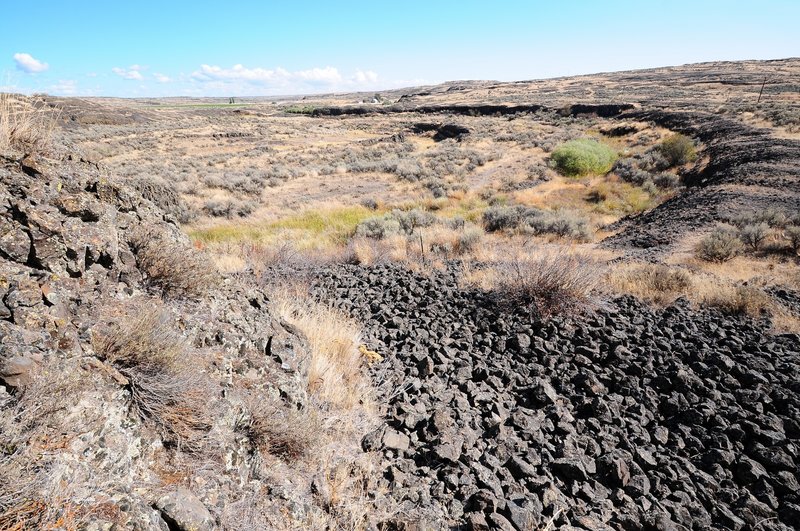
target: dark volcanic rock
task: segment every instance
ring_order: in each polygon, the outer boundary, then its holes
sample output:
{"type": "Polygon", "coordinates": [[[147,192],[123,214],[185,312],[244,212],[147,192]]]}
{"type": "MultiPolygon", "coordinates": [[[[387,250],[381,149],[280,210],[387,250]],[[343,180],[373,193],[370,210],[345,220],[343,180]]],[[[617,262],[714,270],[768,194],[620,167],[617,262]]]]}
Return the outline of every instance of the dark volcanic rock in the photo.
{"type": "Polygon", "coordinates": [[[662,310],[652,310],[629,296],[613,300],[592,315],[581,318],[556,318],[548,323],[531,322],[529,315],[498,306],[484,293],[458,289],[456,268],[423,276],[395,266],[338,266],[317,271],[312,293],[351,313],[365,324],[365,343],[386,357],[372,369],[376,378],[385,383],[388,425],[402,450],[407,436],[411,450],[385,456],[387,482],[398,468],[405,476],[403,494],[421,512],[439,519],[442,526],[461,525],[468,529],[528,529],[547,523],[558,513],[553,525],[598,529],[747,528],[759,522],[771,530],[797,526],[800,409],[796,376],[800,371],[800,338],[792,335],[772,336],[754,322],[707,311],[696,311],[681,302],[662,310]]]}

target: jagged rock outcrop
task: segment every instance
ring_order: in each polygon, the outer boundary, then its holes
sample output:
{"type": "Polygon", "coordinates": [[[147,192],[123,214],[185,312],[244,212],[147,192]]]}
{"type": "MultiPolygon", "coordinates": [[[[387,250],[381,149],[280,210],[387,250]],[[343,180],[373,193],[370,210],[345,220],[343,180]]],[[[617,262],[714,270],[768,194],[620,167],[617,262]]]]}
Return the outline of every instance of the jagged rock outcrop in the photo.
{"type": "Polygon", "coordinates": [[[257,449],[246,431],[255,404],[272,404],[272,411],[298,411],[309,407],[304,361],[305,341],[270,313],[268,295],[247,278],[224,278],[193,248],[172,218],[136,191],[89,163],[66,159],[19,162],[5,157],[0,163],[0,527],[39,529],[51,525],[86,525],[90,529],[157,529],[234,528],[225,519],[247,526],[287,521],[287,513],[302,522],[323,511],[313,500],[307,473],[257,449]],[[265,477],[264,470],[282,466],[283,473],[265,477]],[[282,495],[268,495],[279,485],[282,495]]]}

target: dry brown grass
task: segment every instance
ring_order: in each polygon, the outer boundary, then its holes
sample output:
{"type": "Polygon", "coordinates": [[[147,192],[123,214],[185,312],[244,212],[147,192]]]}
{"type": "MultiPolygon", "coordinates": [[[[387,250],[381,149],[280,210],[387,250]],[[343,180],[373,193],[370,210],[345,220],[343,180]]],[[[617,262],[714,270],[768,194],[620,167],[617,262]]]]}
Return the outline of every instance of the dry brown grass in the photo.
{"type": "Polygon", "coordinates": [[[120,308],[110,309],[105,316],[107,323],[93,329],[92,344],[97,355],[117,369],[127,380],[127,387],[131,395],[131,406],[139,417],[152,423],[167,443],[189,450],[196,450],[209,426],[204,408],[209,392],[208,385],[193,365],[192,352],[185,340],[176,330],[171,318],[157,301],[145,300],[120,308]]]}
{"type": "Polygon", "coordinates": [[[261,455],[270,476],[288,465],[295,482],[311,481],[315,504],[319,509],[297,519],[275,507],[282,502],[273,498],[255,495],[244,496],[233,504],[235,511],[226,511],[222,518],[225,527],[232,529],[313,529],[354,530],[367,529],[369,518],[375,515],[376,499],[382,494],[374,487],[378,478],[374,455],[362,453],[360,439],[378,424],[373,385],[365,371],[368,360],[359,348],[362,344],[359,326],[341,313],[306,298],[306,287],[298,283],[270,287],[270,300],[276,313],[304,337],[308,354],[301,362],[307,377],[308,398],[301,409],[281,401],[272,401],[253,391],[244,391],[243,403],[247,414],[241,429],[261,455]]]}
{"type": "Polygon", "coordinates": [[[146,273],[148,282],[159,289],[163,295],[175,297],[202,297],[219,282],[219,276],[208,257],[199,251],[173,239],[159,227],[151,228],[141,227],[130,236],[129,241],[141,270],[146,273]]]}
{"type": "Polygon", "coordinates": [[[611,268],[605,278],[605,286],[613,293],[619,293],[630,294],[647,301],[662,305],[672,302],[681,295],[686,295],[692,287],[692,275],[685,269],[658,264],[626,264],[611,268]]]}
{"type": "Polygon", "coordinates": [[[300,330],[308,342],[309,350],[309,358],[306,363],[308,370],[308,389],[311,394],[339,409],[347,410],[357,407],[371,410],[373,406],[372,385],[364,371],[366,359],[359,351],[361,340],[361,333],[358,325],[341,312],[310,300],[304,295],[302,286],[272,287],[271,296],[273,306],[282,318],[300,330]]]}
{"type": "Polygon", "coordinates": [[[295,409],[291,407],[280,406],[272,402],[260,398],[249,401],[248,409],[250,416],[244,430],[252,444],[261,451],[268,453],[289,462],[306,459],[319,442],[320,424],[315,411],[310,409],[295,409]]]}
{"type": "Polygon", "coordinates": [[[376,240],[371,238],[359,237],[352,239],[347,248],[348,259],[354,263],[367,266],[391,262],[401,262],[406,260],[408,256],[407,248],[408,244],[408,239],[404,236],[397,235],[387,238],[376,240]]]}
{"type": "Polygon", "coordinates": [[[762,279],[754,279],[747,283],[735,282],[705,275],[698,275],[698,279],[694,283],[691,299],[706,307],[715,308],[729,315],[746,316],[753,318],[769,317],[772,324],[772,331],[776,333],[788,332],[793,333],[800,333],[800,316],[793,313],[776,299],[765,292],[764,288],[773,284],[762,279]]]}
{"type": "Polygon", "coordinates": [[[729,315],[746,316],[753,318],[770,317],[773,332],[800,332],[800,318],[766,292],[765,288],[778,285],[798,289],[800,276],[793,265],[767,260],[760,260],[739,256],[727,262],[708,262],[693,258],[675,265],[649,264],[630,264],[614,265],[605,277],[605,286],[610,293],[621,294],[630,294],[658,305],[666,305],[683,296],[699,307],[714,308],[729,315]]]}
{"type": "Polygon", "coordinates": [[[757,287],[742,285],[729,285],[725,286],[718,286],[714,291],[703,298],[704,305],[718,309],[724,313],[730,315],[757,317],[770,313],[776,307],[772,298],[757,287]]]}
{"type": "Polygon", "coordinates": [[[17,94],[0,93],[0,152],[11,150],[20,150],[28,154],[40,151],[46,148],[51,138],[58,119],[58,113],[49,109],[37,107],[31,98],[17,94]]]}

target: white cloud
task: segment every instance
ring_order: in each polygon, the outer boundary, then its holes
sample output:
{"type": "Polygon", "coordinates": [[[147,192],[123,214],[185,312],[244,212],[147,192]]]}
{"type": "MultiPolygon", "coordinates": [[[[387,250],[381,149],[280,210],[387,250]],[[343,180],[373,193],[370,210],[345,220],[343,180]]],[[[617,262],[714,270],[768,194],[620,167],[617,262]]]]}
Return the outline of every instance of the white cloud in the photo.
{"type": "Polygon", "coordinates": [[[136,65],[132,65],[126,69],[117,67],[112,68],[112,72],[116,74],[125,79],[132,80],[142,80],[143,76],[141,72],[143,69],[143,67],[135,64],[136,65]]]}
{"type": "Polygon", "coordinates": [[[331,66],[319,67],[303,70],[292,71],[279,67],[272,69],[257,67],[249,68],[239,64],[226,68],[214,65],[202,64],[200,69],[191,73],[190,80],[197,83],[202,83],[204,93],[236,92],[254,94],[279,94],[350,90],[367,90],[375,88],[379,76],[374,72],[369,70],[356,70],[352,76],[345,76],[336,68],[331,66]]]}
{"type": "Polygon", "coordinates": [[[304,81],[314,84],[335,84],[341,82],[342,78],[337,69],[329,66],[322,68],[315,68],[308,70],[300,71],[292,73],[291,76],[304,81]]]}
{"type": "Polygon", "coordinates": [[[171,81],[171,78],[163,74],[159,73],[153,73],[153,77],[160,83],[167,83],[171,81]]]}
{"type": "Polygon", "coordinates": [[[378,75],[374,71],[366,70],[368,71],[357,70],[355,74],[352,79],[355,83],[360,84],[376,83],[378,80],[378,75]]]}
{"type": "Polygon", "coordinates": [[[205,82],[212,81],[242,81],[254,84],[265,85],[284,85],[296,82],[315,84],[339,84],[343,79],[337,68],[329,66],[292,72],[280,67],[274,69],[254,68],[247,68],[240,64],[235,65],[231,68],[225,68],[203,64],[200,69],[192,73],[191,77],[196,80],[205,82]]]}
{"type": "Polygon", "coordinates": [[[43,72],[49,69],[49,65],[36,59],[29,54],[25,53],[16,53],[13,57],[18,69],[28,73],[36,73],[43,72]]]}
{"type": "Polygon", "coordinates": [[[87,77],[93,78],[97,77],[97,73],[95,72],[91,72],[86,74],[87,77]]]}
{"type": "Polygon", "coordinates": [[[48,88],[48,92],[54,95],[63,95],[68,96],[77,94],[77,82],[74,80],[59,80],[56,84],[52,85],[48,88]]]}

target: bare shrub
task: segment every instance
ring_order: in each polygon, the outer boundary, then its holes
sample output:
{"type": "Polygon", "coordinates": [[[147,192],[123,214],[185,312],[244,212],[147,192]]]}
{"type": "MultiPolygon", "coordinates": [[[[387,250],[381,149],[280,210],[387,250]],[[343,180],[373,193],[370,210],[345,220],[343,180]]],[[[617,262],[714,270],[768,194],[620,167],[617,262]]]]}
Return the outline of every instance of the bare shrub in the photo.
{"type": "Polygon", "coordinates": [[[575,313],[589,305],[591,301],[591,292],[596,287],[600,276],[599,264],[585,256],[561,251],[548,251],[533,256],[517,257],[493,264],[493,278],[491,282],[493,291],[501,303],[524,308],[537,318],[545,318],[557,315],[575,313]]]}
{"type": "Polygon", "coordinates": [[[714,262],[724,262],[730,260],[741,252],[743,245],[739,238],[736,230],[730,226],[723,225],[715,229],[698,243],[695,252],[698,257],[704,260],[714,262]]]}
{"type": "Polygon", "coordinates": [[[395,235],[401,232],[402,228],[398,220],[389,214],[384,216],[369,218],[359,223],[356,228],[355,235],[361,237],[376,239],[383,239],[390,236],[395,235]]]}
{"type": "Polygon", "coordinates": [[[428,227],[435,223],[436,219],[434,215],[429,212],[416,208],[408,211],[396,210],[392,212],[391,216],[398,221],[403,231],[407,234],[413,234],[416,229],[422,227],[428,227]]]}
{"type": "Polygon", "coordinates": [[[245,433],[253,445],[260,450],[287,461],[294,461],[308,457],[317,440],[320,426],[314,411],[309,409],[297,409],[289,406],[279,405],[267,400],[259,399],[251,401],[248,407],[250,414],[248,422],[244,427],[245,433]]]}
{"type": "Polygon", "coordinates": [[[479,227],[472,225],[459,229],[444,225],[437,226],[421,231],[418,238],[411,236],[407,238],[406,253],[406,259],[410,261],[425,262],[433,255],[446,259],[458,256],[463,256],[477,249],[485,236],[484,231],[479,227]],[[426,253],[427,249],[431,253],[426,253]]]}
{"type": "MultiPolygon", "coordinates": [[[[53,472],[54,461],[58,460],[59,453],[53,449],[68,444],[73,437],[92,428],[92,419],[70,415],[82,397],[81,372],[74,366],[43,367],[36,371],[30,383],[19,389],[11,402],[3,404],[0,416],[0,530],[77,529],[83,524],[90,510],[86,504],[75,496],[69,485],[64,485],[53,472]]],[[[102,484],[93,485],[93,496],[104,494],[102,484]]]]}
{"type": "Polygon", "coordinates": [[[524,207],[493,206],[487,209],[483,215],[483,221],[484,227],[487,232],[495,232],[505,230],[509,230],[518,228],[522,222],[523,216],[525,211],[524,207]]]}
{"type": "Polygon", "coordinates": [[[670,166],[670,162],[665,157],[659,148],[653,148],[642,154],[636,155],[634,158],[638,167],[647,172],[659,172],[665,170],[670,166]]]}
{"type": "Polygon", "coordinates": [[[588,224],[588,220],[580,213],[568,210],[560,210],[552,212],[544,211],[541,215],[531,216],[526,221],[528,227],[535,234],[553,234],[565,238],[571,238],[577,240],[587,241],[591,239],[591,231],[588,224]]]}
{"type": "Polygon", "coordinates": [[[225,201],[209,200],[203,206],[203,212],[212,217],[224,217],[230,219],[238,217],[246,217],[252,213],[257,207],[257,203],[253,201],[237,201],[229,200],[225,201]]]}
{"type": "Polygon", "coordinates": [[[769,233],[769,225],[762,223],[747,225],[740,230],[739,237],[740,240],[753,251],[758,251],[769,233]]]}
{"type": "Polygon", "coordinates": [[[579,240],[591,240],[591,231],[588,225],[588,220],[580,214],[568,210],[548,211],[520,205],[514,206],[492,206],[483,213],[483,222],[486,232],[495,232],[503,230],[510,231],[515,230],[539,235],[548,234],[579,240]]]}
{"type": "Polygon", "coordinates": [[[474,251],[479,246],[485,235],[484,231],[479,227],[471,226],[466,228],[465,228],[458,238],[458,250],[459,254],[465,254],[474,251]]]}
{"type": "Polygon", "coordinates": [[[378,201],[373,198],[365,198],[360,201],[361,205],[370,210],[377,210],[379,206],[379,205],[378,201]]]}
{"type": "Polygon", "coordinates": [[[179,297],[198,297],[208,292],[218,281],[218,275],[211,264],[210,260],[199,252],[176,240],[164,230],[157,227],[141,227],[129,237],[129,244],[136,257],[139,268],[146,274],[148,282],[159,288],[164,295],[179,297]]]}
{"type": "Polygon", "coordinates": [[[741,229],[749,225],[766,224],[768,227],[781,228],[791,223],[791,217],[784,211],[772,207],[762,210],[746,212],[731,216],[726,220],[741,229]]]}
{"type": "Polygon", "coordinates": [[[51,138],[58,119],[58,113],[50,109],[37,106],[33,99],[25,96],[5,93],[0,93],[0,151],[5,151],[10,149],[21,150],[27,153],[39,151],[46,148],[51,138]]]}
{"type": "Polygon", "coordinates": [[[788,240],[790,247],[794,253],[798,253],[800,250],[800,226],[790,226],[785,229],[784,233],[784,237],[788,240]]]}
{"type": "Polygon", "coordinates": [[[616,161],[612,169],[614,173],[626,182],[637,185],[641,185],[652,177],[648,171],[643,170],[638,167],[636,159],[632,158],[624,158],[616,161]]]}
{"type": "Polygon", "coordinates": [[[681,180],[679,176],[672,173],[666,172],[662,172],[653,176],[652,182],[660,189],[671,189],[680,186],[681,180]]]}
{"type": "Polygon", "coordinates": [[[127,379],[132,408],[143,420],[152,422],[166,442],[187,449],[196,449],[199,440],[208,428],[208,422],[201,407],[205,402],[205,384],[193,368],[189,348],[180,334],[175,329],[168,314],[160,308],[156,301],[143,301],[118,311],[109,313],[109,323],[92,331],[92,346],[100,358],[109,363],[127,379]]]}
{"type": "Polygon", "coordinates": [[[407,241],[405,236],[400,235],[396,235],[382,239],[376,239],[368,237],[357,236],[349,241],[344,253],[344,261],[351,264],[370,265],[383,264],[393,262],[402,261],[406,256],[407,241]]]}

